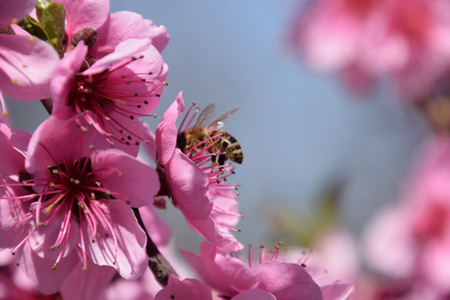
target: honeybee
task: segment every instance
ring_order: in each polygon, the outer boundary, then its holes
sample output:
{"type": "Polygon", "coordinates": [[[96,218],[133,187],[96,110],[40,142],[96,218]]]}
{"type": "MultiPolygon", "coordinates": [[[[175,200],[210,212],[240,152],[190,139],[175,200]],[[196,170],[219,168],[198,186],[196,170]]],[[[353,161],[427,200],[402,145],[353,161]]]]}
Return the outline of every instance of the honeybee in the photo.
{"type": "Polygon", "coordinates": [[[214,103],[207,106],[200,114],[194,126],[178,134],[177,139],[177,146],[184,153],[190,152],[197,153],[207,146],[210,153],[218,153],[212,156],[213,163],[217,165],[223,165],[228,159],[234,162],[241,164],[243,160],[243,151],[238,141],[231,135],[225,131],[217,128],[224,123],[222,121],[238,110],[239,108],[234,109],[224,114],[206,126],[215,115],[215,105],[214,103]]]}

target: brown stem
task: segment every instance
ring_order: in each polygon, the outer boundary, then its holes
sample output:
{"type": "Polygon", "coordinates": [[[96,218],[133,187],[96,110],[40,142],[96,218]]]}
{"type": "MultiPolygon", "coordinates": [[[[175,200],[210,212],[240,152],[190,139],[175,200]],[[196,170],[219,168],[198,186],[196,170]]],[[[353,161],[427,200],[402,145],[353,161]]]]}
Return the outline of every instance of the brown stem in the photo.
{"type": "Polygon", "coordinates": [[[52,110],[53,106],[52,100],[49,98],[45,99],[40,100],[44,107],[47,111],[49,114],[50,115],[52,114],[52,110]]]}
{"type": "Polygon", "coordinates": [[[146,234],[147,238],[146,252],[149,258],[148,264],[150,269],[158,281],[162,286],[166,286],[168,282],[169,274],[178,275],[169,263],[165,258],[159,251],[157,247],[152,240],[149,235],[145,227],[138,209],[133,207],[133,211],[137,219],[139,224],[146,234]]]}

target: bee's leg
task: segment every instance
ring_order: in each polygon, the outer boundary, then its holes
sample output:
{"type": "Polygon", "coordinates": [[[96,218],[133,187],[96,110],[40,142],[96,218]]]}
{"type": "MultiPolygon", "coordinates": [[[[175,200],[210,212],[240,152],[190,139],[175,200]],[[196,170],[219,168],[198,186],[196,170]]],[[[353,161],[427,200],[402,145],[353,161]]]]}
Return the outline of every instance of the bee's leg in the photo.
{"type": "Polygon", "coordinates": [[[212,163],[211,167],[211,171],[212,173],[215,166],[219,165],[218,162],[218,160],[219,156],[217,155],[212,155],[211,158],[212,163]]]}
{"type": "Polygon", "coordinates": [[[219,155],[217,160],[219,165],[224,165],[226,160],[227,160],[227,156],[225,154],[221,154],[219,155]]]}

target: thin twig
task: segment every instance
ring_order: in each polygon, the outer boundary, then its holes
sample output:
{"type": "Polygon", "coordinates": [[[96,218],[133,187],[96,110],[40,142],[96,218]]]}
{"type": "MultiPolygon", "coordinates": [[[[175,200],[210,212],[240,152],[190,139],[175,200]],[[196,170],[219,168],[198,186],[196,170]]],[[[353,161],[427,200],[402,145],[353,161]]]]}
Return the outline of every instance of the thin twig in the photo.
{"type": "Polygon", "coordinates": [[[147,240],[146,251],[149,258],[148,264],[150,269],[158,281],[162,286],[166,286],[168,282],[169,274],[178,275],[169,263],[165,258],[159,251],[157,247],[152,240],[149,235],[145,227],[138,209],[133,207],[133,211],[137,219],[139,224],[147,235],[147,240]]]}

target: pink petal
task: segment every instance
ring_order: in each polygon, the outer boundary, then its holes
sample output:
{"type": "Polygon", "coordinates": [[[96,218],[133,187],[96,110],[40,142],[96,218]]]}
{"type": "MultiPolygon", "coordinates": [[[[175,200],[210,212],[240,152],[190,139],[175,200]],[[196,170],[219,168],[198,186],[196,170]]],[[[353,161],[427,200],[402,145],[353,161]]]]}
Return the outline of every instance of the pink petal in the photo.
{"type": "Polygon", "coordinates": [[[161,122],[157,127],[155,135],[156,135],[156,141],[158,157],[160,164],[165,165],[170,158],[172,157],[175,150],[178,130],[176,126],[176,121],[178,117],[184,110],[184,102],[182,96],[184,92],[179,92],[176,99],[173,104],[169,107],[165,113],[161,122]]]}
{"type": "MultiPolygon", "coordinates": [[[[117,123],[111,124],[114,122],[105,122],[105,130],[111,133],[115,136],[123,136],[124,134],[119,132],[123,129],[118,129],[115,125],[118,123],[125,128],[131,132],[135,135],[141,137],[144,135],[142,125],[138,119],[131,120],[128,116],[124,116],[116,113],[111,113],[110,116],[112,116],[117,123]]],[[[136,143],[125,143],[128,141],[124,138],[124,142],[117,141],[113,141],[111,144],[104,136],[100,136],[99,138],[94,141],[95,149],[108,149],[110,148],[119,149],[134,157],[137,157],[139,150],[139,145],[141,144],[136,145],[136,143]]],[[[91,119],[96,120],[97,117],[90,111],[88,111],[82,116],[86,119],[91,119]]],[[[90,127],[94,131],[98,131],[93,122],[90,127]]]]}
{"type": "Polygon", "coordinates": [[[114,80],[115,84],[108,85],[107,93],[111,95],[124,95],[124,90],[129,95],[133,95],[133,100],[145,102],[148,104],[139,106],[130,105],[125,108],[132,114],[144,115],[151,112],[156,108],[160,101],[160,97],[156,96],[161,94],[164,87],[163,83],[167,76],[168,68],[159,52],[150,44],[148,39],[130,39],[120,43],[116,48],[115,51],[99,60],[81,74],[86,75],[101,73],[106,69],[110,70],[109,76],[114,80]],[[126,66],[114,69],[117,66],[122,66],[128,62],[126,66]],[[132,61],[131,58],[139,58],[132,61]],[[141,80],[145,79],[145,83],[141,80]]]}
{"type": "MultiPolygon", "coordinates": [[[[0,202],[0,247],[14,247],[19,244],[22,239],[27,235],[28,227],[23,224],[17,224],[17,220],[20,220],[20,217],[26,214],[29,208],[29,203],[25,203],[20,200],[11,200],[3,199],[0,202]]],[[[14,135],[5,124],[0,124],[0,158],[0,184],[12,184],[18,182],[18,171],[24,169],[24,156],[15,150],[13,144],[11,144],[10,138],[14,141],[14,135]]],[[[15,197],[28,194],[30,193],[21,187],[0,186],[0,197],[15,197]]],[[[23,141],[19,141],[21,145],[23,141]]]]}
{"type": "Polygon", "coordinates": [[[260,300],[276,300],[277,298],[269,292],[257,289],[252,289],[239,294],[232,298],[230,299],[233,300],[253,300],[257,299],[260,300]]]}
{"type": "Polygon", "coordinates": [[[146,243],[146,236],[144,232],[140,227],[130,207],[121,201],[115,200],[106,200],[102,201],[98,201],[97,208],[104,214],[104,218],[98,213],[99,220],[97,236],[92,236],[92,233],[86,224],[83,228],[86,237],[86,242],[95,239],[95,244],[91,242],[87,244],[87,253],[94,263],[101,266],[109,266],[114,268],[118,271],[120,275],[126,279],[135,279],[143,275],[147,267],[148,256],[145,251],[146,243]],[[112,226],[113,232],[107,227],[106,221],[112,226]],[[114,240],[114,235],[117,240],[117,249],[114,240]]]}
{"type": "Polygon", "coordinates": [[[285,263],[277,261],[270,261],[253,268],[260,281],[258,288],[272,293],[277,299],[294,300],[322,300],[322,295],[319,287],[301,265],[297,264],[285,263]]]}
{"type": "Polygon", "coordinates": [[[30,141],[28,149],[28,155],[26,159],[25,166],[29,173],[36,173],[34,177],[47,177],[49,174],[47,167],[56,165],[65,162],[72,163],[78,160],[82,157],[86,157],[90,150],[89,147],[98,135],[98,132],[92,130],[83,131],[78,125],[77,119],[73,118],[65,120],[58,119],[52,115],[37,128],[30,141]],[[73,141],[78,141],[74,145],[73,141]],[[38,172],[42,176],[37,176],[38,172]]]}
{"type": "Polygon", "coordinates": [[[171,231],[169,225],[157,214],[152,206],[148,205],[138,209],[140,213],[146,229],[152,240],[155,245],[159,248],[164,247],[168,245],[171,239],[171,231]]]}
{"type": "Polygon", "coordinates": [[[15,35],[0,34],[0,65],[2,66],[0,70],[0,90],[7,96],[20,101],[33,101],[50,97],[49,86],[50,80],[54,69],[59,61],[58,55],[51,45],[37,38],[15,35]]]}
{"type": "Polygon", "coordinates": [[[107,20],[97,31],[98,35],[98,39],[95,45],[90,51],[90,55],[100,58],[114,51],[115,47],[121,42],[131,38],[149,38],[151,42],[157,49],[160,53],[164,49],[168,42],[169,38],[166,28],[163,26],[158,27],[150,20],[143,19],[142,16],[136,13],[127,11],[120,11],[115,13],[110,14],[107,20]]]}
{"type": "Polygon", "coordinates": [[[133,57],[139,57],[140,52],[144,52],[151,46],[150,39],[128,39],[130,40],[123,41],[117,45],[113,52],[105,56],[98,60],[88,69],[81,73],[83,75],[88,75],[97,74],[102,72],[106,69],[111,68],[118,64],[122,63],[124,59],[127,59],[133,57]]]}
{"type": "Polygon", "coordinates": [[[86,26],[92,27],[96,29],[98,28],[105,22],[109,12],[109,0],[81,0],[77,1],[67,0],[59,0],[57,1],[63,3],[66,11],[66,24],[65,29],[69,39],[70,39],[75,32],[86,26]]]}
{"type": "Polygon", "coordinates": [[[145,151],[150,158],[155,164],[157,160],[156,142],[155,138],[155,134],[151,131],[148,124],[144,122],[142,122],[143,131],[143,135],[144,139],[148,141],[148,143],[143,143],[142,145],[145,151]]]}
{"type": "Polygon", "coordinates": [[[176,276],[170,273],[168,285],[156,294],[155,299],[156,300],[183,299],[184,300],[197,300],[201,299],[204,300],[213,299],[211,290],[195,279],[186,279],[182,280],[176,276]]]}
{"type": "Polygon", "coordinates": [[[67,274],[75,267],[77,262],[79,259],[77,254],[73,252],[59,263],[55,270],[52,269],[54,261],[39,257],[33,252],[26,242],[21,250],[16,253],[19,257],[19,267],[26,273],[28,278],[34,283],[41,293],[46,294],[50,294],[58,292],[65,279],[67,274]]]}
{"type": "Polygon", "coordinates": [[[11,142],[12,144],[16,150],[23,154],[27,151],[28,145],[31,138],[31,134],[22,130],[14,129],[13,131],[12,129],[11,142]]]}
{"type": "Polygon", "coordinates": [[[197,165],[192,160],[187,157],[178,149],[176,149],[172,158],[165,166],[166,178],[169,188],[173,196],[173,200],[183,213],[185,217],[191,221],[194,220],[200,220],[208,218],[211,212],[213,205],[212,201],[208,197],[207,191],[208,187],[209,179],[197,165]]]}
{"type": "MultiPolygon", "coordinates": [[[[17,221],[28,212],[29,203],[24,203],[20,200],[6,200],[2,199],[0,202],[0,224],[1,228],[0,233],[0,248],[10,248],[15,247],[26,237],[29,232],[28,224],[17,224],[17,221]]],[[[30,194],[22,188],[11,189],[13,188],[7,190],[7,197],[30,194]]],[[[0,197],[2,197],[6,191],[3,187],[0,191],[0,197]]],[[[2,183],[13,183],[11,180],[2,180],[2,183]]]]}
{"type": "Polygon", "coordinates": [[[64,282],[61,288],[61,294],[64,300],[96,299],[99,299],[113,278],[117,273],[115,269],[110,267],[94,265],[90,260],[88,260],[86,272],[82,270],[83,266],[80,260],[70,273],[68,273],[64,282]]]}
{"type": "Polygon", "coordinates": [[[210,195],[210,199],[214,202],[212,213],[211,211],[211,218],[218,224],[229,227],[235,227],[241,218],[242,218],[238,211],[238,201],[233,197],[229,197],[218,195],[210,195]]]}
{"type": "Polygon", "coordinates": [[[151,204],[153,203],[153,198],[158,192],[160,188],[159,178],[155,170],[147,164],[119,150],[112,149],[96,151],[91,155],[92,167],[93,171],[96,172],[96,178],[104,187],[121,195],[114,195],[117,199],[121,199],[129,204],[133,207],[139,207],[151,204]]]}
{"type": "MultiPolygon", "coordinates": [[[[62,250],[63,253],[63,259],[71,253],[71,251],[77,248],[80,239],[77,229],[78,225],[74,218],[71,219],[70,231],[67,238],[67,244],[61,243],[61,246],[51,250],[52,246],[54,247],[61,230],[61,225],[65,217],[64,212],[61,211],[52,217],[51,221],[47,223],[47,225],[39,227],[35,233],[28,239],[31,248],[34,253],[40,257],[45,258],[49,260],[56,261],[62,250]]],[[[40,222],[44,221],[51,215],[52,211],[48,213],[41,211],[40,216],[40,222]]],[[[29,220],[32,229],[36,228],[36,218],[29,220]]],[[[36,211],[37,202],[33,202],[30,207],[31,210],[36,211]]]]}
{"type": "Polygon", "coordinates": [[[202,242],[200,248],[201,256],[199,257],[189,251],[181,250],[184,257],[189,264],[196,272],[206,284],[216,290],[221,294],[226,295],[231,297],[241,292],[258,287],[259,280],[253,270],[237,258],[227,256],[225,252],[217,247],[206,242],[202,242]]]}
{"type": "Polygon", "coordinates": [[[243,245],[230,233],[228,229],[220,226],[211,218],[208,218],[203,220],[192,220],[186,219],[187,223],[199,234],[210,242],[219,247],[227,251],[231,252],[235,252],[239,251],[243,249],[243,245]]]}
{"type": "MultiPolygon", "coordinates": [[[[13,136],[13,134],[6,125],[2,124],[0,126],[0,157],[3,159],[0,159],[0,177],[3,178],[6,176],[9,176],[17,174],[19,169],[20,170],[24,168],[24,156],[14,149],[14,146],[10,140],[13,136]],[[8,134],[9,136],[5,135],[8,134]]],[[[23,146],[23,141],[19,139],[20,146],[23,146]]]]}
{"type": "Polygon", "coordinates": [[[68,100],[69,94],[75,82],[75,77],[79,70],[83,62],[87,52],[87,48],[82,40],[65,58],[64,57],[56,67],[50,83],[50,88],[51,96],[54,105],[52,113],[55,116],[62,119],[66,119],[72,117],[76,113],[71,106],[68,105],[68,100]]]}
{"type": "Polygon", "coordinates": [[[25,16],[31,12],[35,6],[35,0],[22,0],[20,1],[0,1],[0,25],[6,25],[12,23],[12,20],[15,19],[18,21],[22,20],[25,16]]]}

